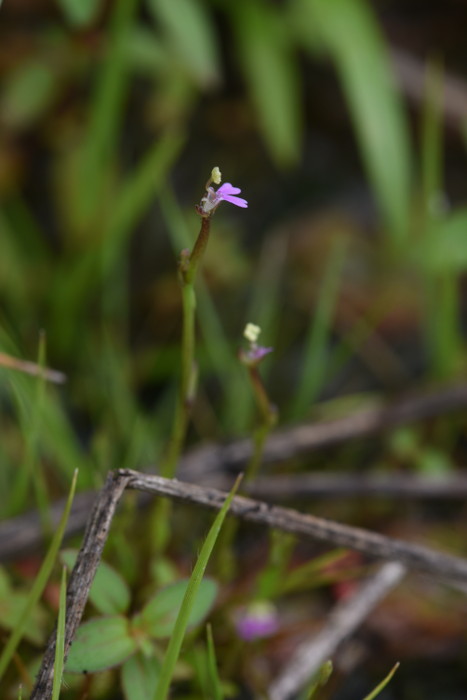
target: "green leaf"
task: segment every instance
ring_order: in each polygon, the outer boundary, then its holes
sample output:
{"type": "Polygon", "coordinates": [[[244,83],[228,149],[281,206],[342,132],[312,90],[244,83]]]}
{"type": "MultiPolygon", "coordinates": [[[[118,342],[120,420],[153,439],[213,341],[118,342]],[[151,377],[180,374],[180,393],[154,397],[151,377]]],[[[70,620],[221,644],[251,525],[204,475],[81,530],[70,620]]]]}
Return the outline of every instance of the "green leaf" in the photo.
{"type": "Polygon", "coordinates": [[[154,17],[163,27],[168,39],[168,43],[173,47],[189,73],[203,86],[207,86],[217,83],[219,79],[219,55],[216,37],[210,16],[204,4],[196,0],[148,0],[148,6],[154,17]]]}
{"type": "Polygon", "coordinates": [[[388,55],[369,3],[355,0],[295,0],[294,6],[296,21],[300,35],[308,49],[314,53],[316,49],[316,39],[327,50],[335,63],[353,120],[363,158],[389,232],[398,241],[403,240],[407,234],[411,172],[408,130],[401,100],[395,89],[388,55]]]}
{"type": "MultiPolygon", "coordinates": [[[[143,629],[148,635],[157,638],[169,637],[172,632],[184,597],[188,586],[188,580],[183,580],[167,587],[157,593],[133,620],[134,627],[143,629]]],[[[210,579],[204,579],[199,588],[188,621],[189,627],[198,624],[209,612],[216,598],[218,589],[216,582],[210,579]]]]}
{"type": "Polygon", "coordinates": [[[138,25],[131,28],[125,39],[125,52],[128,60],[134,68],[142,72],[153,76],[157,74],[162,70],[167,68],[168,60],[168,55],[155,33],[150,28],[138,25]]]}
{"type": "Polygon", "coordinates": [[[443,220],[432,223],[429,233],[419,245],[415,242],[413,252],[420,264],[426,271],[434,273],[461,273],[467,269],[467,208],[462,208],[443,220]]]}
{"type": "MultiPolygon", "coordinates": [[[[126,612],[130,604],[130,591],[125,581],[119,573],[105,562],[101,561],[98,568],[90,591],[89,598],[98,611],[105,615],[113,615],[126,612]]],[[[60,557],[69,569],[72,569],[76,561],[78,550],[67,549],[61,552],[60,557]]]]}
{"type": "MultiPolygon", "coordinates": [[[[6,572],[0,567],[0,627],[6,630],[14,630],[28,601],[28,594],[21,590],[17,590],[12,587],[6,572]]],[[[47,625],[48,616],[44,608],[38,602],[30,613],[27,626],[24,632],[24,638],[35,645],[40,646],[44,644],[47,625]]]]}
{"type": "MultiPolygon", "coordinates": [[[[7,595],[0,591],[0,626],[5,629],[14,630],[28,601],[28,595],[23,592],[15,592],[12,588],[7,595]]],[[[40,646],[45,642],[45,631],[47,627],[47,615],[44,609],[37,604],[31,612],[29,617],[27,626],[24,631],[24,638],[36,645],[40,646]]]]}
{"type": "Polygon", "coordinates": [[[78,189],[73,199],[79,204],[75,213],[78,226],[89,229],[91,220],[98,210],[101,198],[105,197],[105,193],[110,173],[109,165],[115,156],[120,134],[125,106],[125,100],[130,88],[130,69],[125,50],[125,43],[133,24],[139,0],[116,0],[111,4],[112,10],[106,36],[107,45],[103,63],[97,70],[97,77],[89,117],[89,125],[84,143],[80,149],[79,180],[78,189]]]}
{"type": "Polygon", "coordinates": [[[99,618],[91,620],[79,627],[71,646],[65,670],[69,672],[80,673],[92,673],[116,666],[136,652],[138,648],[138,640],[131,635],[132,630],[129,620],[122,616],[112,616],[99,618]]]}
{"type": "Polygon", "coordinates": [[[36,60],[32,62],[24,63],[14,70],[10,72],[4,85],[1,103],[2,118],[7,124],[17,128],[27,127],[42,115],[50,104],[55,94],[56,80],[56,75],[47,63],[36,60]]]}
{"type": "Polygon", "coordinates": [[[79,27],[89,26],[96,19],[102,4],[102,0],[58,0],[60,6],[66,18],[72,26],[79,27]]]}
{"type": "Polygon", "coordinates": [[[160,664],[154,657],[146,657],[143,653],[139,652],[124,663],[121,670],[121,679],[123,691],[127,700],[147,700],[153,696],[158,682],[160,664]]]}
{"type": "Polygon", "coordinates": [[[279,165],[288,165],[296,162],[299,156],[302,130],[299,79],[296,62],[293,56],[289,32],[283,17],[279,10],[264,2],[256,0],[243,0],[235,3],[232,14],[238,46],[238,55],[263,135],[271,154],[279,165]]]}

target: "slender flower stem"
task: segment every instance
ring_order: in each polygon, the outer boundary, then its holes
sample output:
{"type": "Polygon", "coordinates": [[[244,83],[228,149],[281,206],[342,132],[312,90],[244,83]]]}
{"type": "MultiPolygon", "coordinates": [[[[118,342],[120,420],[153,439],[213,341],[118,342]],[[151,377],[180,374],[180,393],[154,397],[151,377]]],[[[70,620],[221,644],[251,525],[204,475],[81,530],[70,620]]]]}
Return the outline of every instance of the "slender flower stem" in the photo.
{"type": "MultiPolygon", "coordinates": [[[[194,286],[196,274],[200,261],[208,242],[210,231],[210,217],[203,216],[201,222],[201,229],[191,254],[186,250],[182,251],[179,263],[179,277],[182,295],[182,309],[183,315],[181,349],[181,375],[173,425],[166,454],[161,463],[160,472],[164,478],[173,478],[184,446],[193,402],[196,390],[197,376],[197,367],[195,359],[195,328],[196,296],[194,286]]],[[[164,548],[169,536],[168,524],[170,511],[170,502],[161,500],[157,506],[154,515],[154,539],[156,550],[160,553],[164,548]]]]}
{"type": "Polygon", "coordinates": [[[201,228],[191,255],[187,250],[182,251],[179,266],[179,276],[182,293],[182,301],[183,317],[182,336],[181,377],[172,432],[167,452],[161,466],[161,475],[167,478],[173,477],[183,448],[196,387],[197,371],[195,359],[195,324],[196,298],[194,284],[198,266],[208,242],[210,230],[210,217],[202,217],[201,228]]]}
{"type": "Polygon", "coordinates": [[[245,484],[253,480],[256,476],[261,463],[265,445],[267,438],[277,421],[277,409],[270,401],[259,372],[257,364],[249,367],[250,380],[252,385],[256,401],[262,417],[262,421],[258,428],[254,431],[254,447],[252,456],[246,468],[244,482],[245,484]]]}
{"type": "MultiPolygon", "coordinates": [[[[187,431],[196,388],[197,370],[195,359],[195,323],[196,301],[194,285],[199,265],[209,240],[211,217],[221,202],[225,201],[245,209],[248,205],[246,200],[237,196],[242,190],[226,182],[216,190],[210,184],[221,184],[221,174],[219,168],[215,166],[206,184],[206,193],[196,209],[201,218],[201,228],[191,254],[187,249],[182,251],[178,267],[182,296],[183,319],[181,348],[181,375],[173,425],[166,453],[160,468],[161,475],[167,478],[173,478],[184,446],[187,431]]],[[[160,500],[156,505],[153,522],[153,540],[156,552],[160,554],[164,549],[169,536],[169,527],[170,501],[160,500]]]]}
{"type": "Polygon", "coordinates": [[[182,279],[184,284],[193,284],[194,279],[198,268],[199,263],[204,253],[209,239],[211,218],[210,216],[202,215],[201,218],[201,226],[200,231],[192,252],[186,260],[186,263],[182,257],[180,268],[182,279]]]}
{"type": "MultiPolygon", "coordinates": [[[[245,470],[243,483],[247,484],[253,480],[257,474],[262,461],[266,441],[277,420],[277,409],[270,401],[259,372],[258,363],[267,351],[271,350],[256,345],[256,337],[260,330],[258,327],[253,326],[254,337],[249,336],[246,331],[244,335],[250,340],[250,349],[244,352],[240,351],[239,355],[241,362],[247,366],[254,397],[260,413],[261,421],[258,427],[253,431],[253,449],[251,458],[245,470]]],[[[221,535],[221,543],[218,556],[218,576],[225,581],[231,580],[235,574],[236,566],[233,551],[233,544],[238,528],[238,521],[230,520],[226,524],[221,535]]]]}

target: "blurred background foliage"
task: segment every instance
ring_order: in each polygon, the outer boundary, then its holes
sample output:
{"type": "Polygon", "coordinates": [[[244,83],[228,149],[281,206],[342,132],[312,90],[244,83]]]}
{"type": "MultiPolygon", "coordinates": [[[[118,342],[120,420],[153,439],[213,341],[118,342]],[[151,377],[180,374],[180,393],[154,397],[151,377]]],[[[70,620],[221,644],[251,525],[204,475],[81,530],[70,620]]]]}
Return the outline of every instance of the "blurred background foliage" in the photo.
{"type": "MultiPolygon", "coordinates": [[[[1,350],[34,360],[41,328],[46,332],[46,362],[68,374],[66,387],[43,391],[35,451],[47,467],[67,480],[76,465],[84,467],[81,478],[88,482],[108,467],[142,465],[158,458],[170,420],[179,359],[180,301],[176,275],[177,252],[194,241],[198,224],[193,210],[212,165],[219,164],[226,178],[241,186],[251,205],[246,214],[221,208],[206,261],[199,306],[201,380],[192,440],[240,435],[252,426],[252,398],[234,354],[248,320],[261,324],[264,342],[276,347],[267,367],[283,422],[311,417],[315,400],[345,394],[405,388],[407,384],[457,376],[464,363],[461,330],[461,278],[467,259],[464,231],[467,220],[454,170],[452,198],[445,184],[442,46],[427,45],[418,65],[418,98],[409,105],[388,35],[404,38],[404,8],[397,2],[366,3],[362,0],[291,0],[287,2],[199,0],[70,0],[31,2],[23,0],[2,6],[0,68],[3,77],[0,99],[1,350]]],[[[37,408],[35,381],[2,369],[5,439],[1,441],[4,486],[12,487],[26,448],[14,425],[25,425],[37,408]]],[[[461,118],[449,132],[455,151],[464,153],[461,118]]],[[[428,11],[424,30],[434,21],[435,9],[428,11]]],[[[406,44],[418,38],[408,24],[406,44]]]]}
{"type": "MultiPolygon", "coordinates": [[[[394,393],[463,378],[465,362],[463,277],[467,262],[467,211],[465,199],[466,85],[460,77],[466,70],[465,35],[466,10],[462,2],[332,0],[4,0],[0,13],[0,352],[42,362],[65,373],[68,381],[58,388],[0,366],[0,465],[1,515],[6,518],[64,493],[77,466],[80,488],[98,486],[109,467],[143,468],[158,462],[171,422],[179,368],[180,300],[176,268],[179,250],[192,245],[200,223],[193,209],[215,164],[250,203],[245,213],[223,205],[216,215],[198,294],[200,382],[189,443],[247,435],[256,421],[247,380],[235,356],[246,321],[263,327],[261,341],[276,348],[263,367],[282,425],[323,416],[332,417],[394,393]]],[[[426,433],[413,429],[399,432],[380,449],[347,449],[332,468],[406,468],[430,472],[448,471],[462,455],[462,432],[457,423],[426,433]]],[[[328,461],[316,456],[306,466],[327,468],[328,461]]]]}

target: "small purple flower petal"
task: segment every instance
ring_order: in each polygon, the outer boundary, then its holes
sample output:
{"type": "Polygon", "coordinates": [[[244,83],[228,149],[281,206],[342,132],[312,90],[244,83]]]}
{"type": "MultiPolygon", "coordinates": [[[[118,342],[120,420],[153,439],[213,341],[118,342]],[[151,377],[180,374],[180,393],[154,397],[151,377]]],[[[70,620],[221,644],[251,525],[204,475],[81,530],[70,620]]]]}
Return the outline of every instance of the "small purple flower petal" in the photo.
{"type": "Polygon", "coordinates": [[[240,193],[241,189],[234,186],[230,183],[226,182],[218,188],[216,194],[222,198],[226,195],[236,195],[240,193]]]}
{"type": "Polygon", "coordinates": [[[258,362],[266,355],[274,351],[274,347],[264,347],[258,345],[250,350],[249,355],[252,359],[258,362]]]}
{"type": "Polygon", "coordinates": [[[264,347],[256,344],[252,344],[248,349],[241,348],[239,352],[239,358],[242,363],[248,367],[256,366],[265,356],[272,352],[273,352],[274,348],[270,347],[264,347]]]}
{"type": "Polygon", "coordinates": [[[279,627],[277,611],[274,606],[266,602],[258,602],[252,604],[237,617],[235,624],[238,636],[245,641],[252,641],[256,639],[269,637],[276,633],[279,627]]]}
{"type": "Polygon", "coordinates": [[[242,198],[234,196],[241,192],[241,189],[232,185],[231,183],[225,183],[216,191],[216,198],[220,201],[227,201],[235,205],[243,208],[247,208],[248,204],[246,200],[242,198]]]}
{"type": "Polygon", "coordinates": [[[221,201],[226,201],[242,208],[247,208],[248,204],[246,200],[240,197],[234,196],[241,192],[240,188],[235,187],[230,183],[225,183],[216,191],[213,187],[208,187],[206,196],[202,198],[200,207],[204,214],[209,214],[215,210],[221,201]]]}
{"type": "Polygon", "coordinates": [[[222,200],[226,201],[235,205],[242,208],[247,208],[248,204],[246,200],[242,198],[236,196],[228,195],[222,195],[222,200]]]}

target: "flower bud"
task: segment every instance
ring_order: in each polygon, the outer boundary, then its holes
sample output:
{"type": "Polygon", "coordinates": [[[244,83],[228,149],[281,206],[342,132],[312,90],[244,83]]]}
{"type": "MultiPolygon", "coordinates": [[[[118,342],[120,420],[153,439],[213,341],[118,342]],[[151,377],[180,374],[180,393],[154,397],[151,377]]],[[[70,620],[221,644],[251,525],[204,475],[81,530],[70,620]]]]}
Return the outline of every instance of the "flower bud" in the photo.
{"type": "Polygon", "coordinates": [[[245,328],[243,334],[246,339],[251,343],[256,343],[261,331],[260,327],[252,323],[248,323],[245,328]]]}
{"type": "Polygon", "coordinates": [[[222,182],[222,177],[221,172],[218,166],[216,166],[212,169],[211,176],[211,180],[214,184],[218,185],[222,182]]]}

